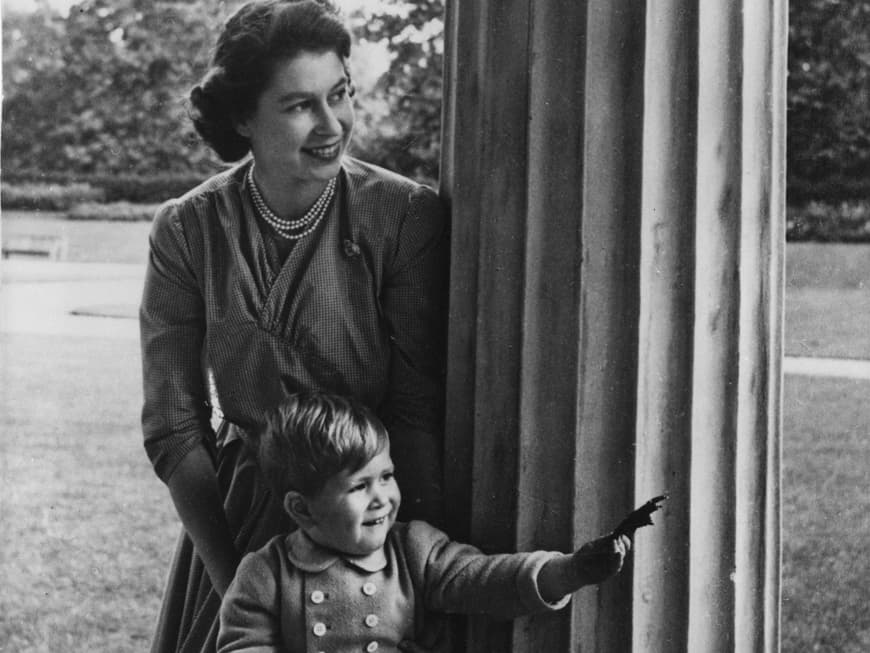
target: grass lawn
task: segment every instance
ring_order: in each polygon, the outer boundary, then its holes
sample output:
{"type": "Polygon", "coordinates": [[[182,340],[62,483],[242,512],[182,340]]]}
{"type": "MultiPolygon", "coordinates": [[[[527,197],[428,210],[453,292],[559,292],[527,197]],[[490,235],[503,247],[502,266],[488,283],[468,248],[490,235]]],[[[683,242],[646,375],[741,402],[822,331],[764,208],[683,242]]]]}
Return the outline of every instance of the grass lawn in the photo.
{"type": "MultiPolygon", "coordinates": [[[[786,653],[819,652],[854,653],[870,651],[870,561],[866,553],[870,530],[870,381],[787,376],[784,384],[783,467],[783,627],[782,648],[786,653]]],[[[787,246],[785,331],[787,355],[844,357],[870,359],[870,245],[797,243],[787,246]]]]}
{"type": "MultiPolygon", "coordinates": [[[[0,627],[0,651],[7,653],[102,651],[130,653],[146,650],[178,527],[167,492],[153,474],[142,449],[138,420],[141,398],[137,343],[131,340],[0,334],[0,627]]],[[[865,554],[870,535],[870,400],[870,382],[790,376],[785,381],[783,454],[783,651],[870,652],[870,558],[865,554]]],[[[830,355],[870,358],[870,246],[801,244],[788,246],[786,328],[787,351],[794,355],[830,355]]],[[[68,239],[69,259],[143,263],[150,225],[146,223],[72,223],[47,214],[37,216],[4,211],[2,233],[63,233],[68,239]]]]}
{"type": "Polygon", "coordinates": [[[870,611],[866,608],[870,595],[870,557],[866,554],[870,537],[870,381],[788,376],[785,382],[783,456],[783,627],[782,650],[787,653],[814,651],[834,653],[865,653],[870,650],[870,611]]]}
{"type": "Polygon", "coordinates": [[[0,462],[0,648],[3,652],[106,651],[129,653],[147,650],[178,525],[167,493],[154,475],[144,455],[138,423],[141,398],[138,345],[134,340],[0,334],[0,462]]]}
{"type": "Polygon", "coordinates": [[[836,244],[794,243],[787,246],[786,273],[786,354],[794,356],[820,356],[870,359],[870,244],[836,244]]]}

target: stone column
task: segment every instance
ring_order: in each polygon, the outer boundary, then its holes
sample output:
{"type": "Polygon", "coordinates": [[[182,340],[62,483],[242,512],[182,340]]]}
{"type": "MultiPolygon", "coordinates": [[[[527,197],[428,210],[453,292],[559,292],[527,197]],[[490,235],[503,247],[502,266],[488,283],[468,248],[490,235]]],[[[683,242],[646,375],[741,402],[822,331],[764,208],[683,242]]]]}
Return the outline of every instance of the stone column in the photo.
{"type": "Polygon", "coordinates": [[[447,490],[454,531],[489,551],[541,548],[568,550],[612,528],[632,507],[665,490],[672,496],[654,528],[639,530],[633,559],[620,577],[577,593],[569,610],[505,623],[475,617],[467,628],[467,651],[776,651],[778,646],[779,416],[784,195],[785,0],[761,3],[611,0],[456,0],[448,3],[442,189],[452,208],[453,234],[447,417],[447,490]]]}

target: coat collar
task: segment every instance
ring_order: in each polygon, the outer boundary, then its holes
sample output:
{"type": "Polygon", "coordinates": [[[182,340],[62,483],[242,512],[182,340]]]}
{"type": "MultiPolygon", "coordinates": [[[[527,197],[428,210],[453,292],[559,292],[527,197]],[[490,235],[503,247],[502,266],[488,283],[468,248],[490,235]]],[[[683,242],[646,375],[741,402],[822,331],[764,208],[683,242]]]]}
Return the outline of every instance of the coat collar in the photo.
{"type": "Polygon", "coordinates": [[[349,556],[326,548],[315,542],[299,528],[287,537],[286,542],[287,555],[291,563],[300,570],[310,573],[318,573],[324,571],[340,560],[365,572],[371,573],[383,570],[387,565],[387,557],[383,547],[364,557],[349,556]]]}

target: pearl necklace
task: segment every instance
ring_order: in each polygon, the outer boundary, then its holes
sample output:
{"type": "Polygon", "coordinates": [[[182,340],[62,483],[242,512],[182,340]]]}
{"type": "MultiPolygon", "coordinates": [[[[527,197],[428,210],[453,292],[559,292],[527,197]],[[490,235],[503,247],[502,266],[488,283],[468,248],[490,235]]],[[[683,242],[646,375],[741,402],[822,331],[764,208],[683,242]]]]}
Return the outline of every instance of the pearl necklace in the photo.
{"type": "Polygon", "coordinates": [[[253,177],[253,166],[248,171],[247,180],[253,202],[260,217],[272,227],[280,237],[290,240],[300,240],[314,231],[325,216],[328,208],[335,193],[336,183],[336,178],[330,179],[326,187],[314,204],[301,218],[294,220],[285,220],[276,215],[266,204],[253,177]]]}

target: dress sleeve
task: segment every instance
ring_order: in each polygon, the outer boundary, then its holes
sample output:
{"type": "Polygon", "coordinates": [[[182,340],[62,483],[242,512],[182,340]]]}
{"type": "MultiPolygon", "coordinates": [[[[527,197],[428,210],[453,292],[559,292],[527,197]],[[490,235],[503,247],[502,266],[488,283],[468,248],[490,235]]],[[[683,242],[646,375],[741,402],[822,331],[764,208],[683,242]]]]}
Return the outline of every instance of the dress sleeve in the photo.
{"type": "Polygon", "coordinates": [[[449,261],[449,234],[446,210],[437,195],[430,188],[420,187],[411,192],[409,207],[398,234],[396,250],[385,276],[381,297],[382,309],[389,329],[392,346],[389,391],[381,414],[391,435],[391,450],[403,492],[403,519],[416,518],[439,522],[442,513],[441,498],[442,423],[444,384],[446,315],[449,261]]]}
{"type": "Polygon", "coordinates": [[[182,459],[202,441],[204,435],[211,432],[206,386],[204,382],[201,361],[205,329],[204,304],[192,262],[189,245],[181,226],[176,205],[167,203],[157,213],[150,237],[150,251],[140,312],[140,327],[143,373],[144,399],[142,418],[145,448],[158,476],[165,482],[182,459]]]}
{"type": "Polygon", "coordinates": [[[410,522],[407,532],[409,545],[424,561],[421,569],[425,607],[431,611],[467,614],[483,614],[504,618],[513,618],[533,613],[562,609],[570,600],[571,594],[555,603],[546,602],[539,592],[538,577],[541,568],[552,558],[567,555],[557,552],[539,551],[509,554],[488,555],[473,546],[452,541],[441,531],[423,522],[410,522]]]}
{"type": "Polygon", "coordinates": [[[278,613],[278,572],[270,565],[268,559],[257,552],[244,557],[233,580],[222,601],[220,611],[220,625],[217,645],[219,653],[279,653],[283,652],[280,617],[278,613]]]}

